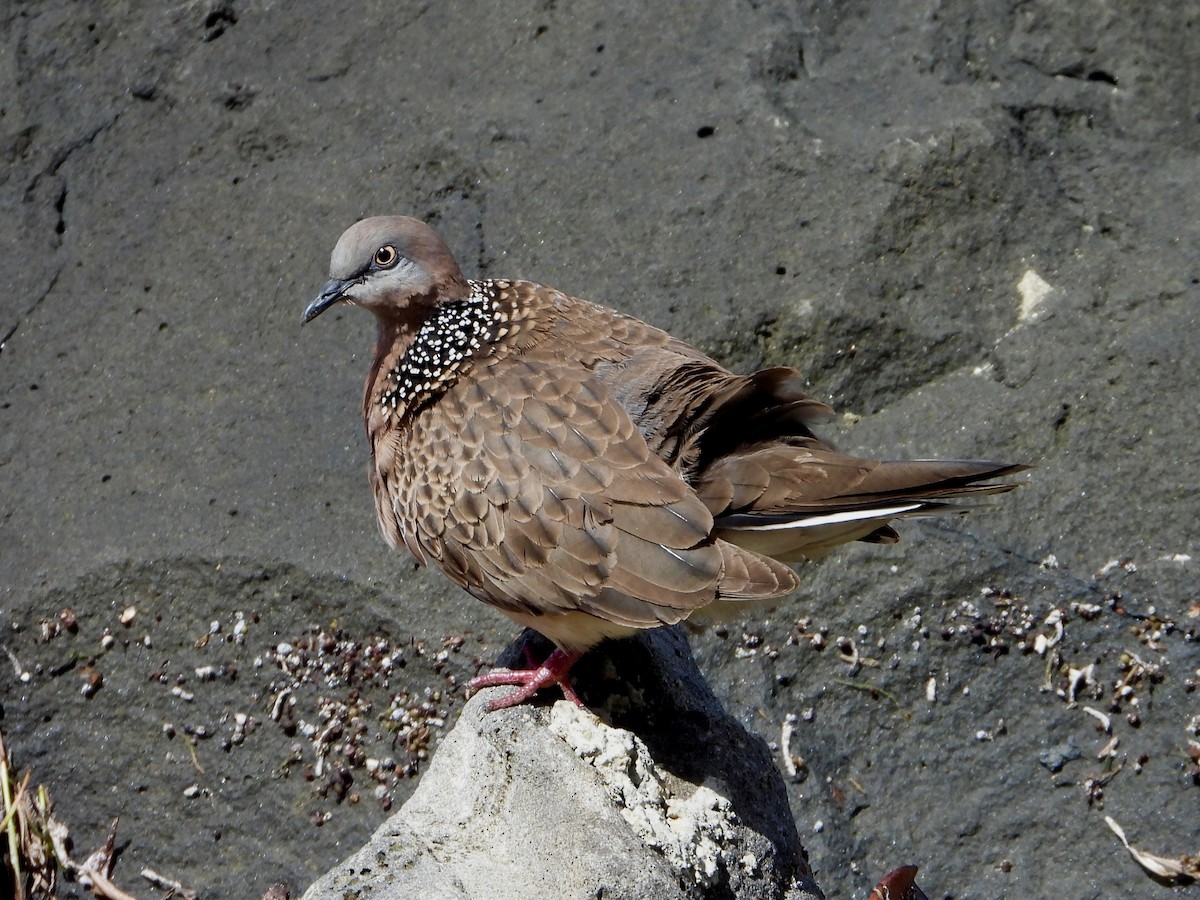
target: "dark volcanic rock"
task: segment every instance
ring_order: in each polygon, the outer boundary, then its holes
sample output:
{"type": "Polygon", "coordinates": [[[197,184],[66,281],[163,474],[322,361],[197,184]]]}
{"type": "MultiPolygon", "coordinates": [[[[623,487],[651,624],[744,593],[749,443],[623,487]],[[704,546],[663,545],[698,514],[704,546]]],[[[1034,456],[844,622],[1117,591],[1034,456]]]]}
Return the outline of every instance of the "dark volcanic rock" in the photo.
{"type": "Polygon", "coordinates": [[[74,4],[49,0],[0,8],[0,476],[0,641],[16,662],[0,675],[0,725],[12,750],[49,784],[80,848],[98,846],[113,815],[121,815],[119,884],[149,864],[214,897],[257,896],[275,880],[301,887],[356,846],[405,798],[462,699],[458,684],[514,636],[511,624],[381,545],[374,528],[357,403],[372,339],[368,315],[343,315],[300,333],[299,312],[322,282],[336,235],[366,212],[417,214],[440,228],[470,274],[533,278],[651,319],[738,368],[794,362],[809,375],[813,395],[855,415],[830,432],[847,449],[893,456],[987,456],[1037,463],[1029,487],[962,521],[906,524],[898,547],[855,546],[810,569],[797,599],[694,641],[700,665],[728,712],[796,760],[788,798],[819,883],[829,897],[863,896],[885,871],[914,862],[929,896],[1171,896],[1146,877],[1103,824],[1111,814],[1135,845],[1166,856],[1195,851],[1197,628],[1200,245],[1197,3],[1004,2],[478,3],[312,3],[74,4]],[[1083,755],[1052,775],[1038,755],[1073,738],[1083,755]],[[68,606],[77,628],[45,639],[68,606]],[[239,712],[261,723],[233,744],[239,712]]]}

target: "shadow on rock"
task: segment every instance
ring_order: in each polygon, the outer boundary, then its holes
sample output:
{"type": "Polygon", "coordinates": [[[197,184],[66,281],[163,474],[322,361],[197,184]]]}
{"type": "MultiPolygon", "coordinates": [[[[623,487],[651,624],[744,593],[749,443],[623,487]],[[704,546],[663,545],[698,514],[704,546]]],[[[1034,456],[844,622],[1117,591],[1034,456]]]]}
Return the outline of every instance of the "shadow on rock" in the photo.
{"type": "Polygon", "coordinates": [[[816,891],[788,801],[786,787],[768,745],[725,710],[702,675],[681,629],[658,629],[634,639],[607,642],[585,655],[574,671],[580,696],[606,724],[633,732],[646,745],[657,765],[681,782],[697,785],[716,785],[731,804],[733,812],[744,825],[770,842],[773,850],[773,864],[780,876],[797,878],[816,891]]]}

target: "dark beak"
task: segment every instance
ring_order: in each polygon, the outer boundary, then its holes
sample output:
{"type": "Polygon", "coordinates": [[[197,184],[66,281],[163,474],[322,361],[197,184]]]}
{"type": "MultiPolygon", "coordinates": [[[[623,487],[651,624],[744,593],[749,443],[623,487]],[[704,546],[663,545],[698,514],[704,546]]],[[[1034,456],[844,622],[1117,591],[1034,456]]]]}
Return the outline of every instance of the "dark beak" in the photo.
{"type": "Polygon", "coordinates": [[[306,308],[302,316],[302,324],[306,324],[315,318],[331,306],[345,299],[344,292],[353,282],[346,280],[333,279],[326,283],[317,296],[306,308]]]}

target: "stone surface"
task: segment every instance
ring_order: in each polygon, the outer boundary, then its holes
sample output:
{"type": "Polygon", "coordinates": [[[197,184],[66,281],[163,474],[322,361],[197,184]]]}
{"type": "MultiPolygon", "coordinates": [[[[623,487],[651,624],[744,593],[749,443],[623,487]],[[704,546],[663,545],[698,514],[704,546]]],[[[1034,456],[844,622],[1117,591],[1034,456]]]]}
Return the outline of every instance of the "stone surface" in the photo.
{"type": "Polygon", "coordinates": [[[364,841],[388,815],[374,790],[401,804],[415,779],[375,780],[366,758],[416,773],[463,703],[457,686],[513,638],[510,623],[384,548],[374,531],[358,405],[372,323],[363,315],[301,333],[298,314],[324,279],[330,245],[364,213],[409,213],[432,221],[472,275],[528,277],[630,311],[686,337],[734,368],[793,362],[811,376],[813,395],[860,418],[828,432],[844,449],[872,454],[992,456],[1038,463],[1030,487],[961,522],[915,523],[895,548],[854,547],[809,570],[797,599],[693,640],[699,664],[727,711],[770,742],[799,758],[788,799],[825,895],[862,897],[886,870],[914,862],[929,896],[1174,896],[1144,876],[1103,822],[1111,814],[1135,845],[1170,857],[1200,843],[1188,756],[1200,656],[1196,617],[1200,260],[1197,4],[1192,0],[1115,7],[1098,0],[682,3],[347,3],[335,18],[321,3],[0,4],[0,519],[0,642],[18,661],[0,671],[0,724],[13,751],[49,783],[80,847],[95,847],[121,815],[119,884],[148,864],[216,897],[257,896],[276,880],[301,888],[364,841]],[[1054,608],[1066,612],[1063,638],[1039,656],[1029,644],[1054,608]],[[322,710],[360,733],[365,758],[342,755],[322,710]],[[1083,756],[1050,774],[1038,756],[1074,736],[1083,756]],[[355,655],[386,638],[392,670],[365,675],[355,655]],[[292,726],[270,718],[276,702],[302,674],[292,726]],[[1092,662],[1096,681],[1071,705],[1057,692],[1092,662]],[[78,628],[43,642],[40,624],[72,608],[78,628]],[[233,744],[238,712],[261,724],[233,744]],[[88,666],[104,675],[100,691],[83,697],[88,666]],[[1113,716],[1108,735],[1084,706],[1113,716]]]}
{"type": "Polygon", "coordinates": [[[482,710],[496,689],[469,701],[410,799],[363,847],[315,883],[304,896],[309,899],[437,897],[676,897],[800,898],[821,896],[807,868],[787,803],[786,791],[765,744],[724,712],[703,681],[680,634],[662,631],[599,651],[580,679],[581,688],[605,695],[600,718],[561,699],[546,708],[524,707],[487,714],[482,710]],[[598,675],[603,669],[618,670],[635,665],[639,684],[598,675]]]}

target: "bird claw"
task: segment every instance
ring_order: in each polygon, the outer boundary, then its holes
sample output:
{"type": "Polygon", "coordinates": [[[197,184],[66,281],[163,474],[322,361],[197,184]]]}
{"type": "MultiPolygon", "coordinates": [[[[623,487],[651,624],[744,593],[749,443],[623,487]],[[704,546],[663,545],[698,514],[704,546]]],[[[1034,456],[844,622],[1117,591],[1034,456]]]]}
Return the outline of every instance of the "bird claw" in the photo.
{"type": "Polygon", "coordinates": [[[523,669],[497,669],[474,678],[468,684],[468,690],[473,693],[484,687],[515,684],[518,688],[487,704],[488,713],[518,705],[530,699],[542,688],[558,685],[566,698],[581,708],[586,708],[574,690],[568,678],[568,671],[581,654],[557,649],[539,666],[523,669]]]}

